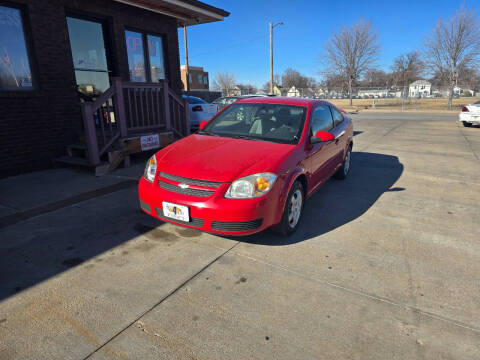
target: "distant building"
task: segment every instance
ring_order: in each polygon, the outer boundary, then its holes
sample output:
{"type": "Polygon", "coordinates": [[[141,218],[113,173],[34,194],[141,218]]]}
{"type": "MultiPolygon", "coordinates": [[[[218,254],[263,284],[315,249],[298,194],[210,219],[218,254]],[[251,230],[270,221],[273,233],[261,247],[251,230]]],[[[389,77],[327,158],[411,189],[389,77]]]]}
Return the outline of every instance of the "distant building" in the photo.
{"type": "MultiPolygon", "coordinates": [[[[209,91],[209,73],[204,71],[203,67],[189,66],[189,74],[188,78],[189,86],[189,90],[194,90],[199,91],[197,90],[203,91],[201,90],[209,91]]],[[[186,66],[181,64],[181,80],[183,84],[183,90],[187,90],[186,83],[187,85],[186,66]]]]}
{"type": "Polygon", "coordinates": [[[278,96],[282,96],[282,87],[275,85],[273,87],[273,94],[278,96]]]}
{"type": "Polygon", "coordinates": [[[424,97],[428,95],[431,95],[431,90],[432,84],[429,82],[425,80],[417,80],[409,85],[409,97],[424,97]]]}
{"type": "Polygon", "coordinates": [[[228,96],[240,96],[249,95],[257,93],[257,89],[254,88],[254,87],[247,85],[238,84],[233,87],[233,88],[229,90],[229,92],[228,96]]]}
{"type": "Polygon", "coordinates": [[[294,87],[296,86],[292,86],[288,91],[286,94],[287,97],[306,97],[310,98],[313,97],[314,93],[314,92],[312,89],[308,88],[303,88],[305,89],[299,88],[294,87]]]}
{"type": "Polygon", "coordinates": [[[363,89],[359,89],[357,95],[362,98],[367,97],[373,97],[382,98],[389,97],[390,93],[389,89],[381,88],[367,88],[363,89]]]}

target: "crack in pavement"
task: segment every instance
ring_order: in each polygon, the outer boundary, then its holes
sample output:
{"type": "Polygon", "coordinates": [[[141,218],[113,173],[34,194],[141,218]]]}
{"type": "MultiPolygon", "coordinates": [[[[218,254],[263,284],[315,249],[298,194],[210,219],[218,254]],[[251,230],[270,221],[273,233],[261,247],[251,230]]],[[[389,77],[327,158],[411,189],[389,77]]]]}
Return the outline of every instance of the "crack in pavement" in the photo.
{"type": "Polygon", "coordinates": [[[363,152],[366,150],[372,145],[375,143],[377,143],[386,136],[388,135],[403,125],[405,125],[404,124],[403,120],[402,122],[396,125],[392,128],[373,141],[371,141],[368,145],[358,151],[363,152]]]}
{"type": "Polygon", "coordinates": [[[117,332],[100,346],[83,358],[83,360],[90,358],[96,353],[101,350],[110,343],[116,338],[147,314],[156,308],[186,285],[192,280],[202,273],[221,258],[235,248],[240,242],[238,240],[235,244],[226,250],[195,273],[177,287],[169,292],[169,293],[152,306],[143,312],[126,326],[124,328],[117,332]]]}
{"type": "Polygon", "coordinates": [[[467,143],[469,147],[477,161],[480,160],[478,156],[473,148],[471,143],[460,126],[458,121],[457,126],[459,129],[460,134],[461,134],[467,143]]]}
{"type": "Polygon", "coordinates": [[[411,310],[413,312],[451,324],[474,332],[480,334],[480,329],[468,324],[430,312],[421,309],[410,305],[397,302],[393,300],[359,290],[347,287],[327,281],[310,277],[288,268],[261,260],[250,256],[234,252],[234,254],[271,267],[288,272],[305,279],[314,281],[343,291],[379,302],[385,303],[397,307],[411,310]]]}

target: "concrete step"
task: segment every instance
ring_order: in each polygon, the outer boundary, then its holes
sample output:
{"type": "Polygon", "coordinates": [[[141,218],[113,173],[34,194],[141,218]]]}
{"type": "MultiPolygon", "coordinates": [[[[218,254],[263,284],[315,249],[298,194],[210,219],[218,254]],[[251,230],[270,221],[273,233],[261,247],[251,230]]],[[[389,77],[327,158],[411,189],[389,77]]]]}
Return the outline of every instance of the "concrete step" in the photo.
{"type": "Polygon", "coordinates": [[[101,176],[107,173],[111,165],[107,162],[102,162],[95,166],[90,163],[86,158],[81,157],[67,156],[68,155],[54,159],[54,162],[64,164],[92,168],[95,170],[95,176],[101,176]]]}
{"type": "Polygon", "coordinates": [[[71,157],[88,157],[88,148],[86,144],[80,143],[73,143],[75,144],[70,144],[66,146],[68,155],[71,157]]]}
{"type": "Polygon", "coordinates": [[[55,162],[69,164],[75,165],[88,167],[92,167],[93,166],[88,160],[88,159],[82,157],[78,157],[65,155],[65,156],[60,157],[54,159],[55,162]]]}
{"type": "Polygon", "coordinates": [[[71,144],[67,145],[67,148],[69,148],[77,150],[87,150],[87,145],[83,143],[74,143],[76,144],[71,144]]]}

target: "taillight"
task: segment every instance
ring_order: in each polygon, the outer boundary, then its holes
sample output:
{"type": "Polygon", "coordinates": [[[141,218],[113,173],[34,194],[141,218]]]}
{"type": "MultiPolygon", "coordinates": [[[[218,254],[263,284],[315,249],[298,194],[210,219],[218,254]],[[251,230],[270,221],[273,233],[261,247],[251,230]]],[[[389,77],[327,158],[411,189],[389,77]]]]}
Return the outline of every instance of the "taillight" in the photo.
{"type": "Polygon", "coordinates": [[[468,108],[467,107],[463,107],[462,110],[462,112],[469,112],[468,108]]]}
{"type": "Polygon", "coordinates": [[[202,106],[198,105],[193,107],[192,106],[192,111],[194,112],[203,111],[202,106]]]}

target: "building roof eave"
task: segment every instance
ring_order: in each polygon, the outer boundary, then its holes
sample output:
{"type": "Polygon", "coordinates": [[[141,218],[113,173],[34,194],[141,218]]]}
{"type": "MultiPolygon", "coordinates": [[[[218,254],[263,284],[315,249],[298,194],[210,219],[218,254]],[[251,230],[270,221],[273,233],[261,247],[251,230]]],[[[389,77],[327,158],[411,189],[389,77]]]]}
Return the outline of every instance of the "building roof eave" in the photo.
{"type": "Polygon", "coordinates": [[[178,26],[187,26],[219,21],[223,21],[223,19],[231,14],[226,11],[196,0],[112,0],[139,8],[175,18],[177,21],[178,26]]]}

